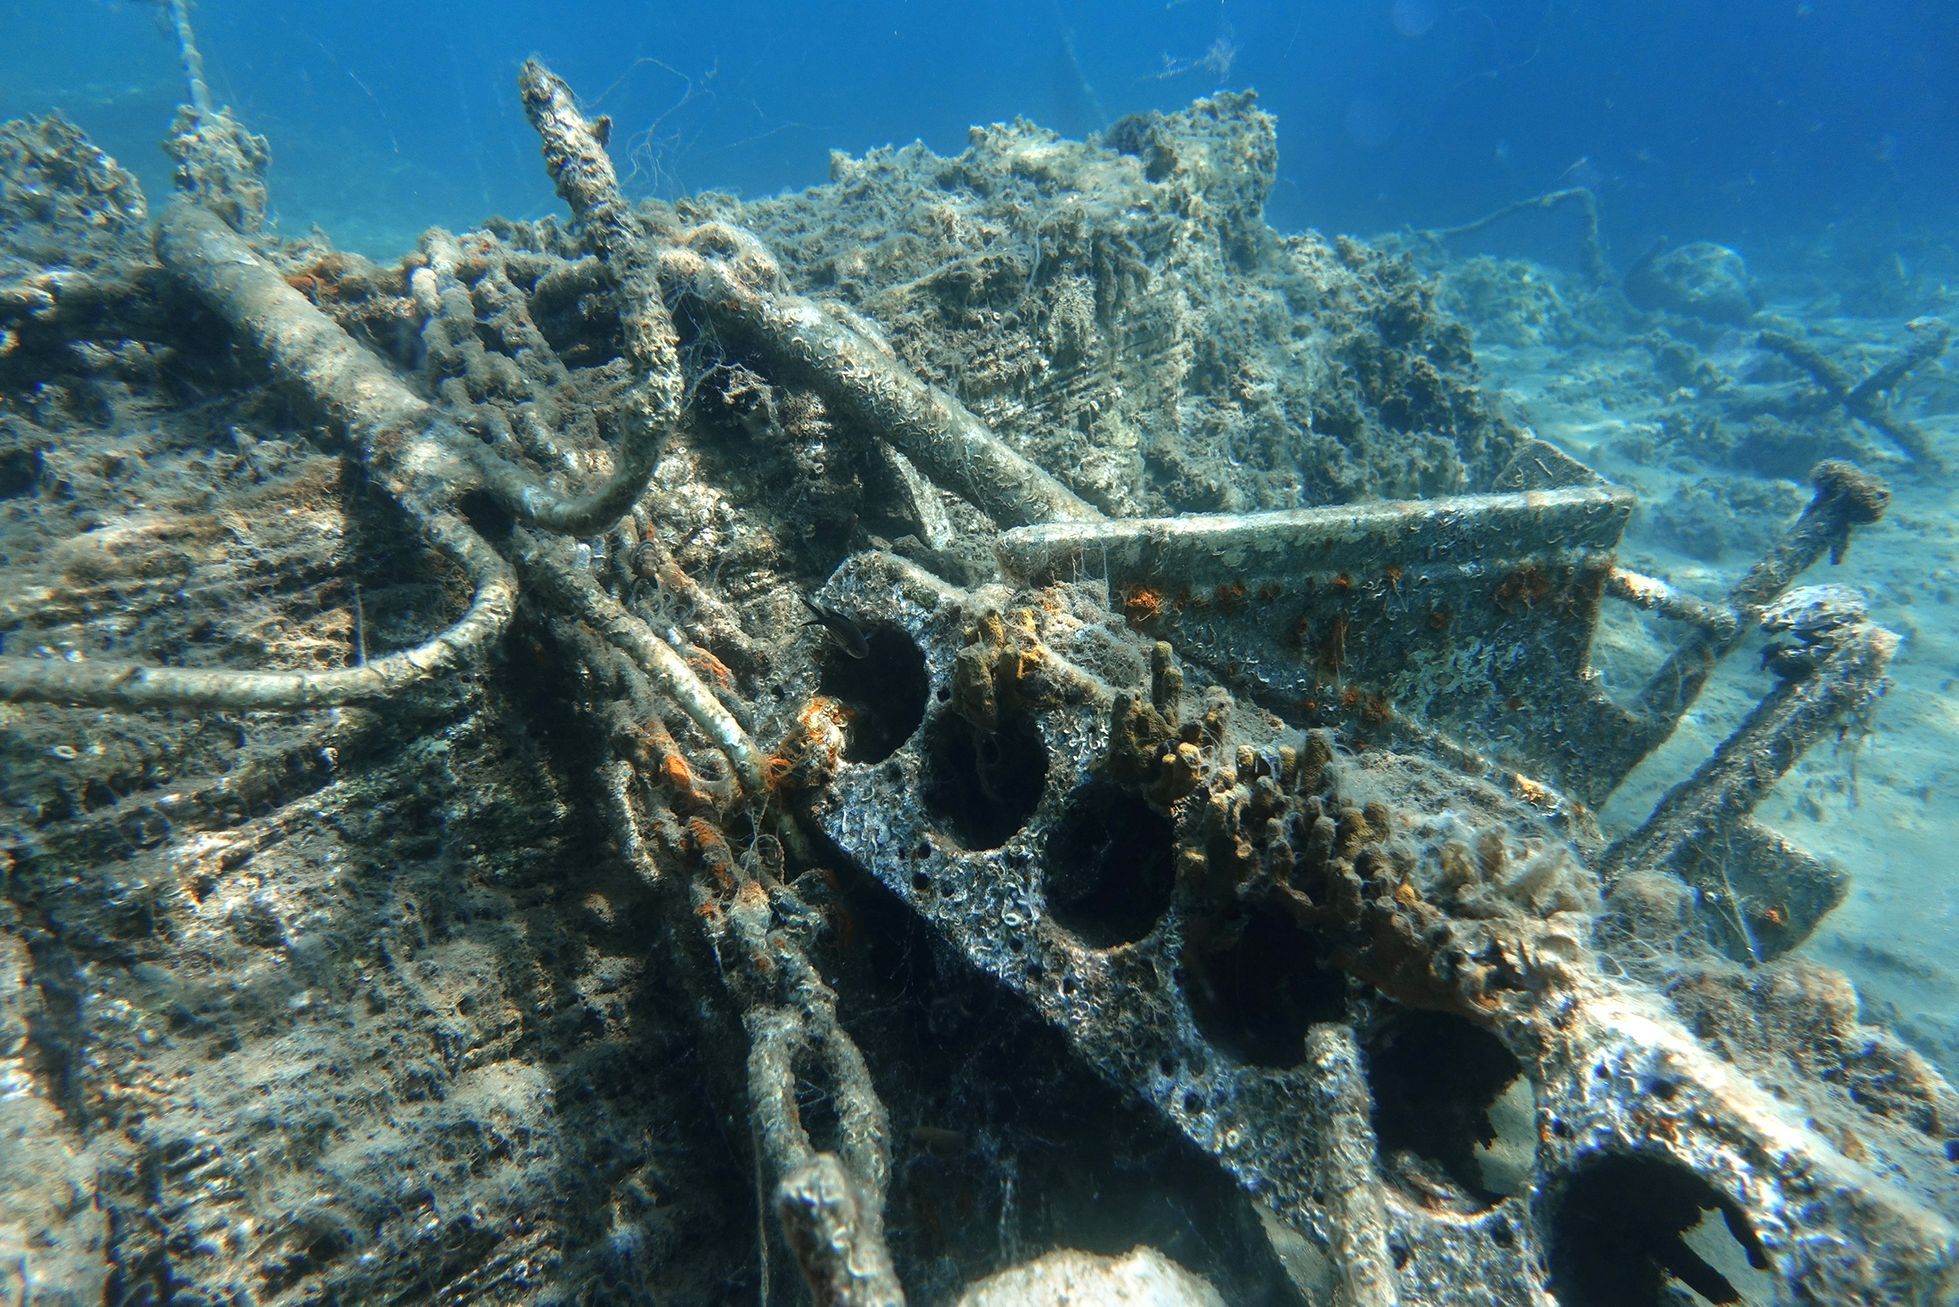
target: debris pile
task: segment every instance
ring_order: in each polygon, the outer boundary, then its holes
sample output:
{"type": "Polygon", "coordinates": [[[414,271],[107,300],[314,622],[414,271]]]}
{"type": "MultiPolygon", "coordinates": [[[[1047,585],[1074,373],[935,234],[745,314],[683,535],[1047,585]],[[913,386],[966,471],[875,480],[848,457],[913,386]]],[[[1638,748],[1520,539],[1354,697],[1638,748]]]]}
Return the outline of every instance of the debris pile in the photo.
{"type": "Polygon", "coordinates": [[[51,195],[0,263],[0,536],[11,579],[0,613],[6,809],[0,1031],[10,1131],[58,1142],[1,1170],[0,1238],[29,1301],[441,1297],[521,1301],[736,1300],[798,1275],[821,1304],[993,1300],[1157,1284],[1191,1302],[1460,1301],[1663,1302],[1670,1293],[1936,1302],[1953,1290],[1955,1093],[1821,970],[1785,957],[1841,895],[1842,875],[1747,816],[1804,747],[1869,709],[1895,642],[1848,593],[1791,587],[1884,508],[1883,487],[1846,465],[1818,468],[1816,501],[1733,595],[1701,601],[1615,563],[1631,497],[1496,414],[1478,388],[1467,338],[1404,259],[1263,225],[1274,137],[1250,97],[1222,96],[1071,143],[1024,123],[980,129],[956,159],[912,148],[835,161],[831,186],[766,201],[629,205],[568,87],[533,61],[520,90],[570,219],[434,232],[393,268],[264,229],[263,146],[209,102],[183,25],[193,93],[175,136],[184,186],[146,246],[135,186],[63,124],[12,126],[4,186],[51,195]],[[1643,828],[1609,842],[1591,812],[1673,727],[1716,662],[1755,624],[1778,632],[1777,690],[1643,828]],[[1632,704],[1605,696],[1587,662],[1603,603],[1651,608],[1684,630],[1665,672],[1632,704]]]}

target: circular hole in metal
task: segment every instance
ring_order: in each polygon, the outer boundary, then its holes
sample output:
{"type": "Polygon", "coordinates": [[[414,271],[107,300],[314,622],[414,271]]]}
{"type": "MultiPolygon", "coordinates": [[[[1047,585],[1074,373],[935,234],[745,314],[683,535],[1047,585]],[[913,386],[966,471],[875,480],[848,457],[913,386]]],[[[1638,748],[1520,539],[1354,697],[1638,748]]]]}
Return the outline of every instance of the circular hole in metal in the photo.
{"type": "Polygon", "coordinates": [[[1133,942],[1146,936],[1169,907],[1174,886],[1174,828],[1168,820],[1138,796],[1105,781],[1091,781],[1075,789],[1047,844],[1042,884],[1051,917],[1083,943],[1096,949],[1133,942]]]}
{"type": "Polygon", "coordinates": [[[1384,1174],[1418,1193],[1434,1193],[1439,1179],[1476,1209],[1486,1207],[1529,1183],[1535,1138],[1533,1093],[1521,1065],[1495,1035],[1457,1015],[1425,1011],[1397,1011],[1371,1029],[1364,1040],[1375,1130],[1384,1174]]]}
{"type": "Polygon", "coordinates": [[[904,630],[882,625],[866,632],[864,656],[855,657],[832,641],[820,664],[819,691],[842,702],[852,713],[844,750],[845,760],[856,763],[877,763],[889,757],[909,739],[922,722],[930,693],[930,682],[924,653],[904,630]]]}
{"type": "Polygon", "coordinates": [[[928,811],[966,849],[998,849],[1031,820],[1045,789],[1049,754],[1034,720],[1027,712],[1003,712],[995,729],[985,733],[956,712],[943,712],[926,728],[923,800],[928,811]]]}
{"type": "Polygon", "coordinates": [[[1547,1199],[1549,1288],[1564,1307],[1671,1307],[1679,1303],[1724,1303],[1757,1300],[1746,1296],[1769,1265],[1767,1255],[1744,1211],[1689,1168],[1667,1156],[1644,1153],[1595,1153],[1584,1159],[1563,1181],[1550,1187],[1547,1199]]]}
{"type": "Polygon", "coordinates": [[[1277,905],[1267,902],[1216,920],[1193,920],[1186,932],[1182,985],[1193,1016],[1202,1034],[1221,1050],[1245,1064],[1288,1068],[1304,1060],[1304,1037],[1310,1025],[1344,1018],[1345,976],[1320,964],[1313,939],[1277,905]]]}

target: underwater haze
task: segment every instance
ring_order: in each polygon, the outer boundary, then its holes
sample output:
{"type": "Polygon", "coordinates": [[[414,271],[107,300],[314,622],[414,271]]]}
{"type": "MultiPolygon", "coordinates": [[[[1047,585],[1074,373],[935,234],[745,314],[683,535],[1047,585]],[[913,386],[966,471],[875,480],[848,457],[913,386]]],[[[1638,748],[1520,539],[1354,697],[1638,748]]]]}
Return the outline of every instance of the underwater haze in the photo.
{"type": "MultiPolygon", "coordinates": [[[[635,188],[652,196],[720,189],[751,197],[824,181],[829,154],[918,139],[941,153],[959,148],[969,125],[1024,117],[1076,138],[1137,110],[1171,108],[1219,88],[1254,88],[1279,122],[1281,170],[1268,215],[1276,227],[1351,232],[1452,225],[1524,196],[1577,184],[1598,192],[1610,245],[1634,254],[1654,237],[1721,240],[1765,257],[1831,228],[1910,245],[1951,228],[1959,187],[1959,9],[1941,0],[1741,0],[1737,3],[1389,0],[1295,5],[1011,0],[979,7],[946,3],[405,5],[356,0],[334,5],[203,3],[195,14],[216,95],[273,140],[277,207],[290,229],[318,223],[341,243],[379,255],[436,222],[451,226],[545,211],[531,139],[510,89],[522,58],[539,54],[618,124],[635,188]]],[[[177,101],[177,79],[160,5],[92,0],[62,6],[13,0],[0,62],[0,116],[63,109],[160,194],[165,171],[153,138],[177,101]]]]}

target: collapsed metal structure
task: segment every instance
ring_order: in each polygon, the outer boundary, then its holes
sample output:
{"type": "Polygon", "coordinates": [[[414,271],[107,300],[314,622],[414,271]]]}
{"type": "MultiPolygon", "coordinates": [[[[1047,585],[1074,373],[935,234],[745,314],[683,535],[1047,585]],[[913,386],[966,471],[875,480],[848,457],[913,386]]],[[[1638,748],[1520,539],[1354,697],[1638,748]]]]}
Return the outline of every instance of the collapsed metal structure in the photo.
{"type": "MultiPolygon", "coordinates": [[[[842,568],[825,597],[867,621],[899,619],[873,653],[888,664],[834,688],[871,720],[919,721],[895,752],[847,763],[817,808],[826,831],[987,973],[1024,996],[1102,1073],[1152,1104],[1329,1254],[1332,1302],[1464,1302],[1466,1267],[1491,1302],[1539,1302],[1548,1282],[1565,1302],[1654,1301],[1663,1269],[1705,1289],[1672,1241],[1705,1210],[1722,1212],[1749,1264],[1788,1292],[1827,1302],[1940,1281],[1952,1230],[1904,1186],[1879,1199],[1869,1168],[1701,1045],[1639,980],[1603,967],[1592,932],[1606,905],[1678,896],[1626,930],[1710,937],[1752,962],[1792,948],[1841,893],[1837,873],[1751,822],[1747,811],[1806,744],[1873,700],[1895,638],[1847,610],[1813,633],[1815,673],[1783,684],[1642,829],[1606,845],[1575,792],[1601,796],[1634,750],[1584,747],[1610,713],[1622,733],[1646,724],[1589,684],[1584,653],[1603,594],[1657,592],[1610,565],[1625,497],[1591,488],[1247,517],[1026,528],[1002,536],[1002,564],[1032,588],[975,597],[885,557],[861,556],[842,568]],[[1592,1270],[1585,1225],[1598,1211],[1652,1213],[1652,1246],[1592,1270]],[[1476,1163],[1491,1140],[1478,1114],[1527,1085],[1517,1171],[1476,1163]],[[1092,585],[1055,577],[1104,574],[1163,642],[1110,640],[1092,585]],[[1428,1074],[1480,1105],[1451,1125],[1428,1074]],[[1638,1290],[1600,1287],[1616,1275],[1643,1280],[1638,1290]],[[1176,576],[1172,598],[1140,591],[1176,576]]],[[[1890,1136],[1890,1165],[1937,1190],[1942,1156],[1909,1129],[1890,1136]]],[[[1690,610],[1697,633],[1746,620],[1737,610],[1690,610]]],[[[1843,510],[1827,485],[1810,510],[1815,520],[1843,510]]]]}
{"type": "MultiPolygon", "coordinates": [[[[1758,971],[1801,942],[1843,895],[1843,874],[1753,820],[1750,810],[1813,742],[1851,727],[1879,696],[1895,639],[1842,590],[1793,588],[1801,572],[1883,511],[1883,487],[1847,464],[1818,468],[1815,499],[1782,541],[1722,602],[1696,601],[1615,563],[1632,499],[1544,443],[1526,444],[1483,494],[1283,511],[1111,520],[894,357],[869,325],[795,293],[759,239],[724,222],[658,230],[619,197],[604,139],[548,71],[526,65],[524,98],[590,258],[556,258],[530,285],[614,304],[626,366],[604,395],[598,488],[564,493],[524,466],[562,462],[548,434],[483,418],[494,403],[454,390],[428,399],[357,345],[254,247],[263,206],[248,138],[204,97],[193,61],[194,104],[179,138],[188,195],[162,222],[158,256],[280,383],[306,396],[368,475],[472,581],[473,606],[452,628],[417,647],[344,671],[191,672],[23,655],[0,656],[0,699],[114,706],[291,708],[396,697],[484,658],[523,596],[557,614],[555,639],[598,689],[602,732],[633,744],[603,766],[615,846],[699,933],[748,1033],[749,1113],[786,1237],[819,1303],[900,1302],[882,1227],[892,1127],[829,984],[805,948],[812,917],[789,873],[838,854],[864,869],[977,969],[1023,999],[1102,1077],[1158,1112],[1262,1204],[1303,1297],[1344,1304],[1733,1301],[1944,1302],[1959,1276],[1952,1090],[1809,971],[1758,971]],[[862,649],[834,649],[777,693],[804,705],[772,748],[698,645],[741,646],[739,618],[628,523],[685,388],[670,303],[876,441],[926,540],[945,540],[944,491],[995,528],[996,576],[953,581],[884,549],[853,553],[814,599],[862,649]],[[1720,658],[1758,626],[1778,634],[1777,688],[1640,829],[1608,842],[1591,814],[1687,711],[1720,658]],[[1682,630],[1676,651],[1631,704],[1605,694],[1588,660],[1604,603],[1659,612],[1682,630]],[[691,632],[635,611],[634,584],[650,576],[691,603],[691,632]],[[800,1117],[797,1079],[822,1081],[837,1107],[827,1138],[800,1117]],[[463,510],[469,495],[498,505],[498,526],[463,510]]],[[[483,351],[476,328],[524,330],[524,300],[481,255],[435,241],[410,285],[435,361],[483,351]]],[[[535,331],[513,391],[562,395],[574,387],[535,331]]]]}

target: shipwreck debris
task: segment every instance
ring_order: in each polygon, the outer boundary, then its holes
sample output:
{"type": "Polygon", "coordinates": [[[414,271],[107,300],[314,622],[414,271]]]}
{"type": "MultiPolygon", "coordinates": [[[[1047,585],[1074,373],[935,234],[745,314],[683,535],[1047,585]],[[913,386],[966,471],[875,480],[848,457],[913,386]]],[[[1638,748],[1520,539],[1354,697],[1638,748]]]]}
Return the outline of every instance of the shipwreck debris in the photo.
{"type": "MultiPolygon", "coordinates": [[[[443,728],[374,716],[397,776],[427,770],[450,794],[370,838],[432,840],[443,882],[359,976],[311,941],[355,909],[330,858],[276,851],[340,822],[356,830],[368,790],[302,807],[359,757],[344,722],[269,749],[215,794],[132,802],[92,776],[78,795],[51,786],[30,836],[9,850],[5,959],[31,955],[74,1048],[51,1048],[41,1116],[65,1115],[126,1171],[146,1178],[113,1192],[100,1232],[121,1276],[221,1294],[594,1291],[648,1274],[633,1240],[593,1234],[602,1213],[634,1230],[680,1193],[636,1194],[578,1059],[633,1021],[691,1021],[686,1072],[754,1189],[712,1210],[699,1235],[767,1279],[776,1241],[747,1252],[751,1198],[820,1304],[904,1302],[903,1279],[948,1296],[1011,1262],[998,1285],[1147,1273],[1204,1302],[1208,1290],[1138,1253],[1129,1270],[1025,1255],[1014,1229],[1022,1068],[980,1049],[971,1130],[892,1119],[924,1072],[890,1052],[932,1043],[972,993],[1013,995],[1073,1065],[1141,1106],[1158,1154],[1206,1158],[1292,1239],[1333,1301],[1575,1303],[1603,1279],[1720,1298],[1739,1265],[1778,1294],[1937,1303],[1959,1276],[1950,1145],[1959,1098],[1822,975],[1778,961],[1836,901],[1838,876],[1748,815],[1797,755],[1830,730],[1856,723],[1881,689],[1894,638],[1853,595],[1791,586],[1876,518],[1884,489],[1853,467],[1818,468],[1816,500],[1771,554],[1720,603],[1624,571],[1615,562],[1631,498],[1490,413],[1456,365],[1467,347],[1403,266],[1357,243],[1281,239],[1257,219],[1269,183],[1270,123],[1243,96],[1063,144],[1026,126],[984,130],[964,157],[839,162],[876,226],[879,205],[929,213],[947,249],[866,245],[808,222],[805,198],[742,207],[630,206],[568,88],[534,60],[520,90],[573,220],[433,234],[399,271],[308,298],[262,229],[253,152],[182,139],[189,198],[177,201],[158,235],[159,281],[245,349],[216,407],[272,380],[433,554],[409,555],[456,618],[353,664],[262,670],[147,662],[111,626],[121,595],[107,584],[66,608],[48,579],[1,612],[0,699],[35,723],[74,723],[53,705],[262,710],[417,704],[512,666],[525,684],[443,728]],[[418,1179],[424,1154],[470,1194],[487,1156],[541,1157],[552,1188],[585,1204],[558,1226],[534,1179],[452,1204],[448,1192],[290,1200],[283,1181],[401,1136],[391,1115],[349,1142],[323,1107],[271,1153],[234,1161],[228,1120],[150,1122],[173,1082],[144,1058],[223,1020],[146,994],[175,982],[172,928],[223,903],[201,949],[261,951],[324,978],[173,1076],[233,1075],[313,1008],[420,1003],[397,1030],[434,1046],[380,1094],[403,1117],[488,1063],[511,1089],[411,1137],[389,1169],[418,1179]],[[1592,815],[1750,629],[1778,637],[1778,683],[1744,725],[1640,829],[1609,843],[1592,815]],[[904,558],[856,522],[785,545],[812,484],[887,446],[924,558],[904,558]],[[1628,601],[1687,628],[1679,652],[1636,705],[1600,692],[1588,662],[1600,605],[1628,601]],[[1218,341],[1331,303],[1327,342],[1227,368],[1218,341]],[[1001,1235],[923,1202],[916,1173],[955,1154],[1001,1235]],[[612,998],[619,976],[576,956],[621,938],[680,1016],[612,998]],[[467,1003],[421,996],[388,949],[485,975],[467,1003]],[[504,821],[451,759],[473,740],[517,750],[495,796],[518,815],[504,821]],[[783,620],[812,589],[863,647],[835,648],[783,620]],[[1195,454],[1149,407],[1228,434],[1243,462],[1195,454]],[[1416,1084],[1411,1043],[1467,1068],[1440,1105],[1416,1084]],[[1252,284],[1240,303],[1207,307],[1159,266],[1252,284]],[[1725,1263],[1675,1246],[1698,1213],[1714,1213],[1734,1247],[1725,1263]],[[516,855],[473,880],[490,843],[442,844],[450,816],[516,855]],[[1625,1242],[1599,1241],[1596,1210],[1645,1211],[1625,1242]],[[929,566],[970,535],[982,546],[948,577],[929,566]],[[864,306],[881,296],[906,328],[886,341],[864,306]],[[125,1088],[105,1069],[121,1057],[145,1069],[125,1088]]],[[[153,788],[244,745],[181,735],[116,774],[153,788]]],[[[75,551],[69,575],[127,581],[145,605],[181,585],[75,551]]],[[[194,124],[218,117],[182,29],[194,124]]],[[[45,334],[60,327],[32,295],[4,302],[45,334]]]]}
{"type": "Polygon", "coordinates": [[[1785,357],[1813,378],[1818,388],[1808,408],[1814,412],[1839,407],[1844,413],[1889,437],[1923,472],[1936,472],[1943,462],[1928,434],[1918,425],[1890,409],[1888,395],[1913,370],[1940,357],[1950,344],[1953,329],[1940,319],[1928,319],[1907,323],[1915,338],[1910,344],[1858,379],[1807,342],[1785,332],[1770,330],[1760,332],[1759,345],[1785,357]]]}

